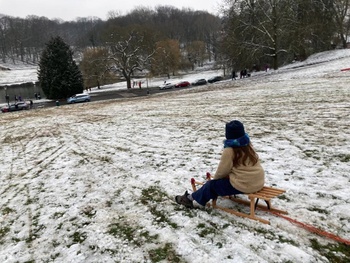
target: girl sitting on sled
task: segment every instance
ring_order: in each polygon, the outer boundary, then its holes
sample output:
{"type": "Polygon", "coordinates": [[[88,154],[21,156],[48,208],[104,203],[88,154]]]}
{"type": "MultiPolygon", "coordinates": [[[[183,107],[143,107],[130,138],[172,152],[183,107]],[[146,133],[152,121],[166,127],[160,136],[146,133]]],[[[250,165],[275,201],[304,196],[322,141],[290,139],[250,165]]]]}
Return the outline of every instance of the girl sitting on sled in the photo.
{"type": "Polygon", "coordinates": [[[208,181],[200,188],[191,194],[186,191],[184,195],[179,195],[174,198],[177,203],[189,208],[194,208],[193,202],[195,201],[204,207],[210,199],[215,199],[219,196],[227,196],[245,193],[253,193],[262,189],[265,181],[264,171],[260,163],[259,158],[252,146],[248,135],[245,131],[243,124],[237,120],[226,123],[225,131],[226,139],[224,142],[224,147],[220,161],[213,179],[208,181]]]}

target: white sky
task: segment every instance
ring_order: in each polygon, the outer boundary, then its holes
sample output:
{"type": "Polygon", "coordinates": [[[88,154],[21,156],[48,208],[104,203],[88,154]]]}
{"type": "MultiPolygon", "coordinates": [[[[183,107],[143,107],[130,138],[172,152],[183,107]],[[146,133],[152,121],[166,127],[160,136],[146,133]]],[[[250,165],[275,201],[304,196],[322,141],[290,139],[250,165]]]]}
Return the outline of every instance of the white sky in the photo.
{"type": "Polygon", "coordinates": [[[95,16],[105,20],[109,11],[120,11],[122,15],[127,13],[135,8],[140,6],[153,8],[159,5],[165,6],[163,5],[173,6],[182,9],[183,7],[198,10],[205,10],[216,15],[221,0],[178,0],[174,1],[166,0],[132,0],[124,1],[118,0],[114,1],[110,0],[58,0],[60,1],[50,0],[0,0],[0,14],[1,14],[24,18],[29,15],[45,16],[50,19],[56,18],[60,18],[66,21],[74,20],[78,17],[84,17],[95,16]]]}

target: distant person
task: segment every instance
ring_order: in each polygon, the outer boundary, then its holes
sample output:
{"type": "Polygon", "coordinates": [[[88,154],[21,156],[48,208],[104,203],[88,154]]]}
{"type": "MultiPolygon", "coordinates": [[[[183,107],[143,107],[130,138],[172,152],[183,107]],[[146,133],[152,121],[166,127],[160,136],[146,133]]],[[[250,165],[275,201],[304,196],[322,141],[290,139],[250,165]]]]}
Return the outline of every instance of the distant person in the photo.
{"type": "Polygon", "coordinates": [[[37,95],[38,100],[42,99],[41,98],[40,91],[37,95]]]}
{"type": "Polygon", "coordinates": [[[240,78],[246,78],[247,76],[247,69],[242,69],[244,70],[241,70],[240,74],[240,78]]]}
{"type": "Polygon", "coordinates": [[[269,65],[267,64],[265,64],[265,71],[266,73],[269,69],[269,65]]]}
{"type": "Polygon", "coordinates": [[[37,101],[38,99],[38,94],[36,93],[35,92],[34,96],[37,101]]]}
{"type": "Polygon", "coordinates": [[[232,72],[232,77],[231,75],[232,79],[233,81],[233,79],[236,80],[236,73],[234,69],[232,72]]]}
{"type": "Polygon", "coordinates": [[[22,97],[21,94],[18,98],[19,101],[22,101],[22,97]]]}
{"type": "Polygon", "coordinates": [[[139,87],[141,90],[141,86],[142,82],[140,80],[139,82],[139,87]]]}

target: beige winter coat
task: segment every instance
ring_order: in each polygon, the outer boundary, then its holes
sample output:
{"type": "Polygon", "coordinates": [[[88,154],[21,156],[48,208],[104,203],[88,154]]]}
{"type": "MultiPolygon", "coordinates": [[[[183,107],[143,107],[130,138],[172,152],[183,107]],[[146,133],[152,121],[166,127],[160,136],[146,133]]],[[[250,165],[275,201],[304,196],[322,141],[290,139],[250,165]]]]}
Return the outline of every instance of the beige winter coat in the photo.
{"type": "Polygon", "coordinates": [[[255,165],[249,164],[247,166],[241,165],[236,168],[233,166],[234,148],[228,147],[230,148],[224,148],[219,165],[215,174],[214,179],[224,178],[228,176],[233,187],[244,193],[253,193],[258,191],[262,189],[264,185],[265,179],[264,171],[259,160],[255,165]]]}

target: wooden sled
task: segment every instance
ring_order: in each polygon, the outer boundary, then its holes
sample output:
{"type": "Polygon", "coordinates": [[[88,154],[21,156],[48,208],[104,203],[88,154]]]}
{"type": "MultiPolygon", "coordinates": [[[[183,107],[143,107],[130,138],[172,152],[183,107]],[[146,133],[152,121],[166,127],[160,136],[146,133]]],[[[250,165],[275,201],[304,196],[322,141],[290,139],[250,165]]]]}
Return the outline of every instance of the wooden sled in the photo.
{"type": "MultiPolygon", "coordinates": [[[[244,204],[242,205],[250,206],[250,214],[241,212],[228,208],[216,205],[216,200],[212,200],[212,207],[238,216],[244,217],[261,222],[267,224],[271,223],[269,221],[259,217],[255,215],[255,211],[258,207],[261,210],[272,213],[288,214],[288,212],[274,208],[272,207],[271,203],[271,199],[272,199],[286,192],[286,190],[269,187],[265,186],[263,189],[255,193],[247,194],[243,194],[248,197],[249,200],[245,200],[234,196],[230,196],[222,197],[237,203],[244,204]],[[260,199],[265,201],[266,205],[262,205],[258,203],[260,199]]],[[[205,183],[195,181],[193,177],[191,183],[193,191],[197,191],[197,185],[202,185],[205,183]]],[[[211,180],[211,175],[207,172],[207,180],[211,180]]],[[[206,204],[210,206],[210,203],[206,204]]]]}

